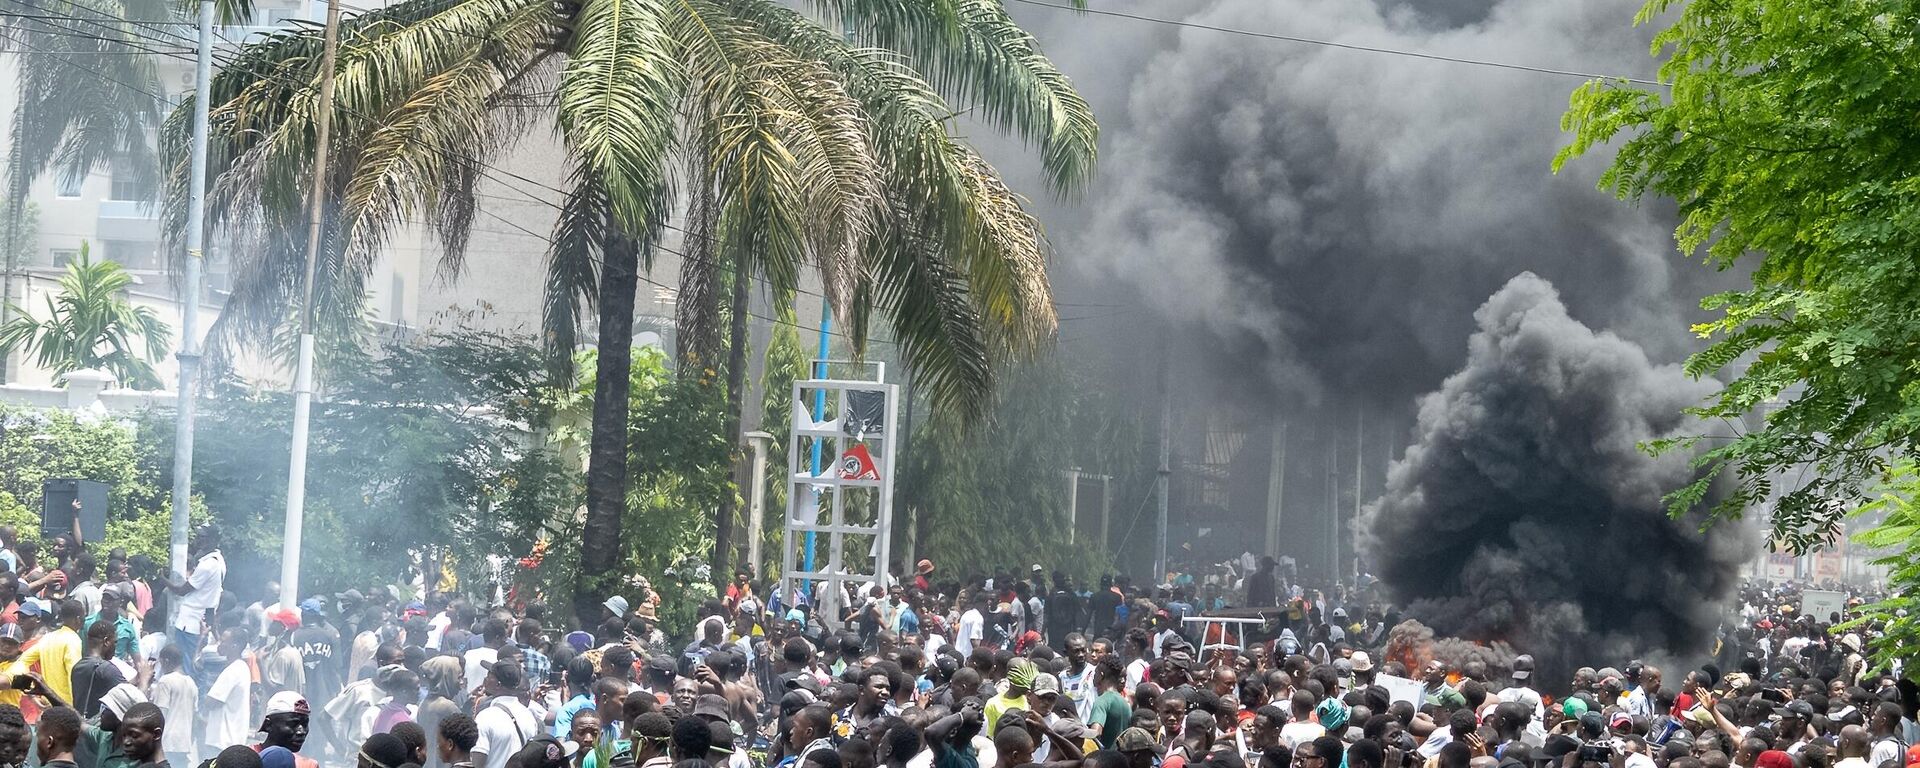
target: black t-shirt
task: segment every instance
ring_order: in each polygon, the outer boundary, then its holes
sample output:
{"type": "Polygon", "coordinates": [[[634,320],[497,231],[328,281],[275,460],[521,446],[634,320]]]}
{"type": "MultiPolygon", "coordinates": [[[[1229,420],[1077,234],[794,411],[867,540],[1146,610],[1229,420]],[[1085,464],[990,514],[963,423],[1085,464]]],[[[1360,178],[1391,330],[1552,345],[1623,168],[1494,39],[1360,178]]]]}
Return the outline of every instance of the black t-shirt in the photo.
{"type": "Polygon", "coordinates": [[[100,709],[100,702],[106,693],[125,681],[120,671],[111,661],[93,657],[88,657],[76,663],[72,670],[71,678],[72,704],[84,717],[95,717],[100,709]]]}
{"type": "Polygon", "coordinates": [[[332,626],[317,622],[296,630],[291,639],[291,645],[300,651],[303,661],[305,681],[313,699],[324,701],[331,698],[331,694],[340,688],[339,673],[342,666],[341,654],[344,649],[338,633],[332,626]]]}
{"type": "Polygon", "coordinates": [[[1096,635],[1112,627],[1116,619],[1116,612],[1121,600],[1120,596],[1109,589],[1102,589],[1094,592],[1088,600],[1089,612],[1089,626],[1096,635]]]}
{"type": "Polygon", "coordinates": [[[1046,603],[1048,643],[1056,649],[1063,648],[1066,635],[1075,632],[1081,631],[1086,625],[1083,607],[1084,601],[1071,591],[1063,589],[1053,592],[1046,603]]]}

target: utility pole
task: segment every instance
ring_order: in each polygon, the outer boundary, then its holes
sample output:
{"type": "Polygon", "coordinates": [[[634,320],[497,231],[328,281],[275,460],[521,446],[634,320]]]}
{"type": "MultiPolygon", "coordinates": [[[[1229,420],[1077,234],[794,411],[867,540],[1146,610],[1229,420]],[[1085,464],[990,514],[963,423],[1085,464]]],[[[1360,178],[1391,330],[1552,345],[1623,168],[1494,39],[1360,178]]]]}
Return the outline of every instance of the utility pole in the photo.
{"type": "Polygon", "coordinates": [[[1157,584],[1168,573],[1168,521],[1170,466],[1170,435],[1172,419],[1169,381],[1171,349],[1170,338],[1163,341],[1158,377],[1161,403],[1156,493],[1157,497],[1156,551],[1155,568],[1151,584],[1157,584]]]}
{"type": "Polygon", "coordinates": [[[1337,581],[1340,573],[1339,522],[1341,504],[1339,499],[1338,438],[1337,427],[1327,425],[1330,441],[1328,456],[1329,463],[1325,484],[1329,514],[1329,581],[1337,581]]]}
{"type": "Polygon", "coordinates": [[[304,506],[304,488],[311,400],[315,310],[314,301],[316,273],[325,211],[326,183],[340,11],[340,0],[328,0],[324,32],[314,158],[309,204],[309,224],[301,312],[298,357],[293,388],[294,406],[285,527],[283,543],[280,604],[290,610],[297,602],[304,506]]]}
{"type": "Polygon", "coordinates": [[[1364,451],[1363,447],[1364,425],[1364,409],[1357,409],[1356,420],[1356,455],[1354,489],[1353,516],[1351,525],[1355,552],[1353,575],[1357,579],[1359,567],[1358,558],[1358,544],[1359,524],[1362,505],[1364,470],[1364,451]]]}
{"type": "Polygon", "coordinates": [[[199,0],[193,114],[189,178],[189,197],[185,238],[185,278],[182,287],[182,314],[181,335],[176,360],[179,368],[176,406],[175,445],[170,528],[170,559],[174,575],[184,581],[187,571],[190,503],[196,406],[195,380],[200,357],[198,337],[198,312],[204,255],[204,202],[208,159],[210,92],[215,4],[213,0],[199,0]]]}
{"type": "Polygon", "coordinates": [[[766,454],[775,436],[765,431],[756,430],[745,434],[744,438],[749,442],[752,453],[752,473],[749,485],[751,496],[749,506],[750,512],[748,533],[748,569],[754,579],[762,579],[762,533],[764,525],[766,472],[766,454]]]}
{"type": "Polygon", "coordinates": [[[1287,423],[1283,420],[1277,426],[1271,435],[1272,455],[1269,483],[1268,514],[1264,550],[1267,555],[1278,558],[1283,513],[1287,423]]]}

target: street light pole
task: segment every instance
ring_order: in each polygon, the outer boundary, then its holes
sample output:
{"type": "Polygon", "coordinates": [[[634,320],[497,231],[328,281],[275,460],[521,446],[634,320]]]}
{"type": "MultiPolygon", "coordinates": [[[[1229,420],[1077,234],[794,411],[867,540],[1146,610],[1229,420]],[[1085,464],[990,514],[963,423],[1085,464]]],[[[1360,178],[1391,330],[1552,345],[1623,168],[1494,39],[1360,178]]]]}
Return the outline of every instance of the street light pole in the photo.
{"type": "Polygon", "coordinates": [[[198,339],[198,309],[204,251],[204,209],[208,156],[210,92],[215,5],[213,0],[200,0],[198,7],[198,37],[196,45],[195,87],[189,173],[189,195],[185,240],[186,252],[180,345],[175,357],[179,368],[176,407],[175,444],[170,531],[170,561],[175,577],[184,580],[187,572],[189,520],[196,405],[195,380],[200,357],[198,339]]]}
{"type": "Polygon", "coordinates": [[[280,603],[283,609],[291,609],[297,602],[304,509],[304,490],[310,410],[312,397],[312,374],[314,347],[314,299],[317,264],[323,228],[331,121],[340,12],[340,0],[328,0],[324,32],[314,149],[315,153],[309,200],[309,223],[301,311],[298,356],[293,387],[294,403],[285,528],[283,541],[280,603]]]}

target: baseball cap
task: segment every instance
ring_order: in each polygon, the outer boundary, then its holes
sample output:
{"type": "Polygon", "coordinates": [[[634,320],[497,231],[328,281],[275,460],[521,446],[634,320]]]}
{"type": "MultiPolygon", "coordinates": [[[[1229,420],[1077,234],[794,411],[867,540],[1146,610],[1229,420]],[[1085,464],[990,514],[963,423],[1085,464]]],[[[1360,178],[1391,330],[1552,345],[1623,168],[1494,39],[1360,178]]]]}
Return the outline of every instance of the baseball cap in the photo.
{"type": "Polygon", "coordinates": [[[318,597],[309,597],[299,604],[300,611],[317,614],[324,614],[325,610],[324,604],[318,597]]]}
{"type": "Polygon", "coordinates": [[[1512,678],[1516,680],[1525,680],[1530,678],[1535,665],[1533,657],[1529,655],[1523,654],[1516,657],[1513,661],[1512,678]]]}
{"type": "Polygon", "coordinates": [[[916,564],[916,573],[924,574],[932,572],[935,568],[931,560],[923,559],[916,564]]]}
{"type": "Polygon", "coordinates": [[[569,759],[579,751],[579,745],[572,741],[565,741],[551,737],[542,737],[531,740],[514,756],[512,764],[522,768],[562,768],[568,764],[569,759]]]}
{"type": "Polygon", "coordinates": [[[1548,737],[1544,742],[1542,754],[1546,757],[1553,759],[1557,759],[1577,750],[1582,746],[1579,740],[1564,734],[1556,734],[1548,737]]]}
{"type": "Polygon", "coordinates": [[[22,641],[25,635],[16,623],[7,623],[0,626],[0,639],[5,639],[17,641],[22,641]]]}
{"type": "Polygon", "coordinates": [[[1350,659],[1351,669],[1355,672],[1367,672],[1372,670],[1373,666],[1369,654],[1363,651],[1355,651],[1350,659]]]}
{"type": "Polygon", "coordinates": [[[646,661],[645,668],[650,671],[665,673],[673,673],[677,671],[677,666],[673,657],[662,654],[653,656],[646,661]]]}
{"type": "Polygon", "coordinates": [[[1775,709],[1775,714],[1783,717],[1791,715],[1804,719],[1812,717],[1815,713],[1811,704],[1804,700],[1798,700],[1789,701],[1786,705],[1775,709]]]}
{"type": "Polygon", "coordinates": [[[624,618],[628,612],[629,608],[629,603],[623,596],[616,595],[609,598],[603,602],[603,606],[617,616],[624,618]]]}
{"type": "Polygon", "coordinates": [[[269,698],[264,713],[264,718],[271,718],[277,715],[310,715],[311,711],[307,700],[297,692],[291,691],[282,691],[269,698]]]}
{"type": "Polygon", "coordinates": [[[337,601],[350,601],[357,602],[364,601],[364,596],[358,589],[349,589],[344,592],[338,593],[335,596],[337,601]]]}
{"type": "Polygon", "coordinates": [[[1032,693],[1037,696],[1041,694],[1050,693],[1057,694],[1061,692],[1061,685],[1059,679],[1052,673],[1040,673],[1035,676],[1032,688],[1032,693]]]}
{"type": "Polygon", "coordinates": [[[1589,707],[1587,702],[1583,697],[1568,697],[1562,704],[1562,713],[1568,718],[1577,720],[1588,711],[1589,707]]]}
{"type": "Polygon", "coordinates": [[[821,687],[817,678],[808,672],[802,671],[787,674],[782,681],[783,688],[787,690],[805,690],[817,697],[821,694],[821,687]]]}
{"type": "Polygon", "coordinates": [[[1124,753],[1130,752],[1151,751],[1157,754],[1160,750],[1156,741],[1146,730],[1138,727],[1129,727],[1121,732],[1115,742],[1115,750],[1124,753]]]}
{"type": "Polygon", "coordinates": [[[282,625],[286,629],[297,629],[301,624],[299,617],[294,611],[287,609],[281,609],[270,616],[271,620],[282,625]]]}
{"type": "Polygon", "coordinates": [[[520,665],[512,662],[500,662],[492,665],[488,671],[491,678],[502,687],[509,690],[522,690],[526,685],[525,674],[520,665]]]}
{"type": "Polygon", "coordinates": [[[1043,566],[1037,563],[1031,566],[1031,571],[1036,572],[1040,572],[1044,570],[1043,566]]]}
{"type": "Polygon", "coordinates": [[[724,720],[731,720],[728,703],[724,697],[713,694],[703,694],[697,698],[692,714],[699,717],[709,717],[724,720]]]}
{"type": "Polygon", "coordinates": [[[576,630],[565,635],[564,639],[567,644],[573,648],[576,653],[585,652],[592,644],[593,639],[592,635],[584,631],[576,630]]]}
{"type": "Polygon", "coordinates": [[[19,603],[19,612],[31,616],[46,616],[51,614],[51,605],[47,600],[40,598],[28,598],[19,603]]]}

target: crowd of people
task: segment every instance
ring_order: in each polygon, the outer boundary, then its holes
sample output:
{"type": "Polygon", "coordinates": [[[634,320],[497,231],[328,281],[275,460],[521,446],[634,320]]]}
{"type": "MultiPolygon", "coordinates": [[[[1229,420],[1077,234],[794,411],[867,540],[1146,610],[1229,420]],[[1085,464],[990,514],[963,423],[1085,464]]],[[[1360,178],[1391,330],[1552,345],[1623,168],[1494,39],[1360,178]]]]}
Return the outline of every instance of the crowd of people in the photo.
{"type": "Polygon", "coordinates": [[[1143,589],[1115,576],[1084,587],[1037,564],[1023,577],[1003,572],[948,577],[923,559],[909,577],[824,599],[807,589],[790,597],[741,573],[701,610],[689,637],[668,637],[657,618],[664,597],[640,580],[627,595],[607,595],[596,617],[564,617],[540,602],[485,605],[470,597],[351,591],[280,607],[269,583],[254,602],[236,594],[213,531],[195,533],[187,576],[173,580],[123,556],[98,569],[75,538],[60,537],[44,553],[0,528],[0,664],[0,766],[68,768],[875,768],[1903,768],[1920,765],[1919,688],[1868,662],[1860,630],[1835,630],[1836,617],[1797,616],[1790,590],[1754,585],[1729,610],[1719,649],[1696,668],[1664,670],[1639,659],[1598,660],[1549,682],[1532,654],[1453,659],[1431,647],[1394,647],[1398,617],[1364,590],[1302,588],[1267,559],[1203,598],[1179,577],[1143,589]],[[1263,620],[1249,634],[1183,619],[1234,606],[1263,620]]]}

